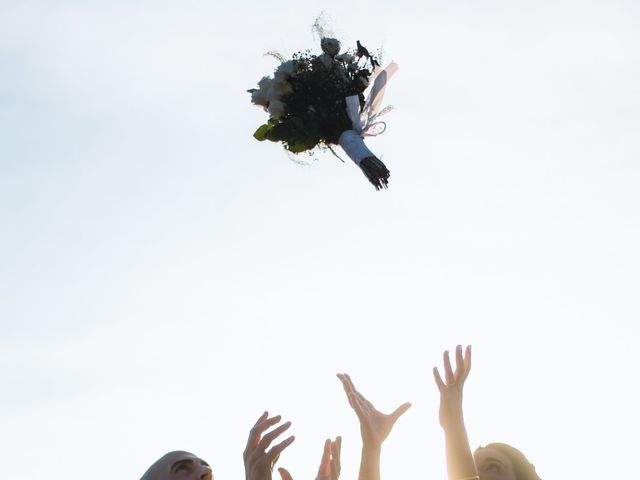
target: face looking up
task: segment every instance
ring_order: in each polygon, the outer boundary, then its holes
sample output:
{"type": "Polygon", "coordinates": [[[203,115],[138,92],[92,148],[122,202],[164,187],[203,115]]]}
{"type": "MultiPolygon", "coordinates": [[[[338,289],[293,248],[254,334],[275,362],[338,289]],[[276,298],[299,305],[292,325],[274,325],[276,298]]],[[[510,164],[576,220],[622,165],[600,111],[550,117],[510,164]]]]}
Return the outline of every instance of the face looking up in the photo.
{"type": "Polygon", "coordinates": [[[175,451],[165,455],[152,465],[140,480],[213,480],[213,474],[210,466],[203,460],[189,452],[175,451]]]}
{"type": "Polygon", "coordinates": [[[496,449],[488,448],[480,448],[475,452],[474,457],[478,472],[481,480],[517,480],[514,467],[508,456],[496,449]]]}

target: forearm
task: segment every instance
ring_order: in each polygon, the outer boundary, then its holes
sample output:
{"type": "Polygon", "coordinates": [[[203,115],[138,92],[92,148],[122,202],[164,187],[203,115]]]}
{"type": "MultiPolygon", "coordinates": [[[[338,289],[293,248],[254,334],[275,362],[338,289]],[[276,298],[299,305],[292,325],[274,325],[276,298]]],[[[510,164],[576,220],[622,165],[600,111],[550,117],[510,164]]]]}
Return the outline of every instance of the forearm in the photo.
{"type": "Polygon", "coordinates": [[[465,426],[462,417],[448,424],[444,428],[446,453],[448,477],[449,480],[461,480],[471,478],[477,475],[477,469],[471,451],[465,426]]]}
{"type": "Polygon", "coordinates": [[[381,448],[381,444],[370,444],[363,442],[360,468],[359,475],[359,480],[380,480],[380,468],[381,448]]]}

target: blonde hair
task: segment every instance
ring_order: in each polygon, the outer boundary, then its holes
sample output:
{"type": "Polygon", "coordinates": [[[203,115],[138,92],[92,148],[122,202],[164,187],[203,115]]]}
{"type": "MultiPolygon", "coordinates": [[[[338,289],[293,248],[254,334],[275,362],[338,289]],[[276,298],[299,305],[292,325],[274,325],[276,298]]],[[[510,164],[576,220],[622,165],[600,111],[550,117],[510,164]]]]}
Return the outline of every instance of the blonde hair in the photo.
{"type": "Polygon", "coordinates": [[[505,443],[490,443],[483,447],[479,447],[476,452],[483,449],[494,449],[506,455],[509,459],[514,468],[515,475],[517,480],[541,480],[536,471],[534,466],[521,451],[505,443]]]}

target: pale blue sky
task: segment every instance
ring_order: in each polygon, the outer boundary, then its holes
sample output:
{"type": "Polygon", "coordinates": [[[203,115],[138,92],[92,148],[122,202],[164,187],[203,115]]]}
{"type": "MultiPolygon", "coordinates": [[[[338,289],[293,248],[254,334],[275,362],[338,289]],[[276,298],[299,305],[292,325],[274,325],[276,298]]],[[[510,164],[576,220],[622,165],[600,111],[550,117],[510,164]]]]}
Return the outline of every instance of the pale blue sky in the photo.
{"type": "Polygon", "coordinates": [[[247,430],[265,408],[292,420],[296,443],[280,458],[298,480],[313,478],[324,437],[344,435],[343,479],[356,479],[359,447],[358,427],[333,374],[346,370],[376,405],[389,410],[408,400],[414,404],[387,441],[383,478],[444,478],[444,455],[431,370],[446,347],[472,342],[476,360],[465,399],[472,445],[498,440],[519,446],[537,466],[542,478],[624,478],[636,472],[633,447],[639,422],[635,347],[639,336],[640,245],[640,5],[630,1],[519,1],[277,2],[219,6],[214,2],[13,2],[0,0],[0,432],[0,461],[3,479],[138,478],[153,460],[170,449],[189,449],[209,460],[218,480],[242,479],[241,455],[247,430]],[[375,192],[355,166],[323,154],[306,167],[291,162],[278,145],[257,143],[251,136],[266,114],[250,104],[246,90],[276,66],[263,52],[316,48],[310,26],[323,9],[346,46],[358,39],[401,65],[385,96],[394,105],[385,134],[367,142],[392,171],[389,191],[375,192]]]}

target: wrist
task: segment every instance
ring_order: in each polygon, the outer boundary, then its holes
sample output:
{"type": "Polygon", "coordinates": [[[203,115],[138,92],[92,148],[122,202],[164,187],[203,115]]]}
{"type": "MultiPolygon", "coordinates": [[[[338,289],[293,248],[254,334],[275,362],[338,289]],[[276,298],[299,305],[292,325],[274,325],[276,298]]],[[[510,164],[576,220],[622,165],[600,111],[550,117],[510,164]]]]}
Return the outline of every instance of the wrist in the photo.
{"type": "Polygon", "coordinates": [[[380,456],[381,452],[381,448],[382,446],[381,442],[373,441],[369,441],[363,440],[362,449],[362,454],[369,456],[380,456]]]}
{"type": "Polygon", "coordinates": [[[464,417],[461,411],[458,413],[444,416],[441,420],[440,423],[442,427],[445,431],[450,430],[456,430],[465,429],[464,417]]]}

